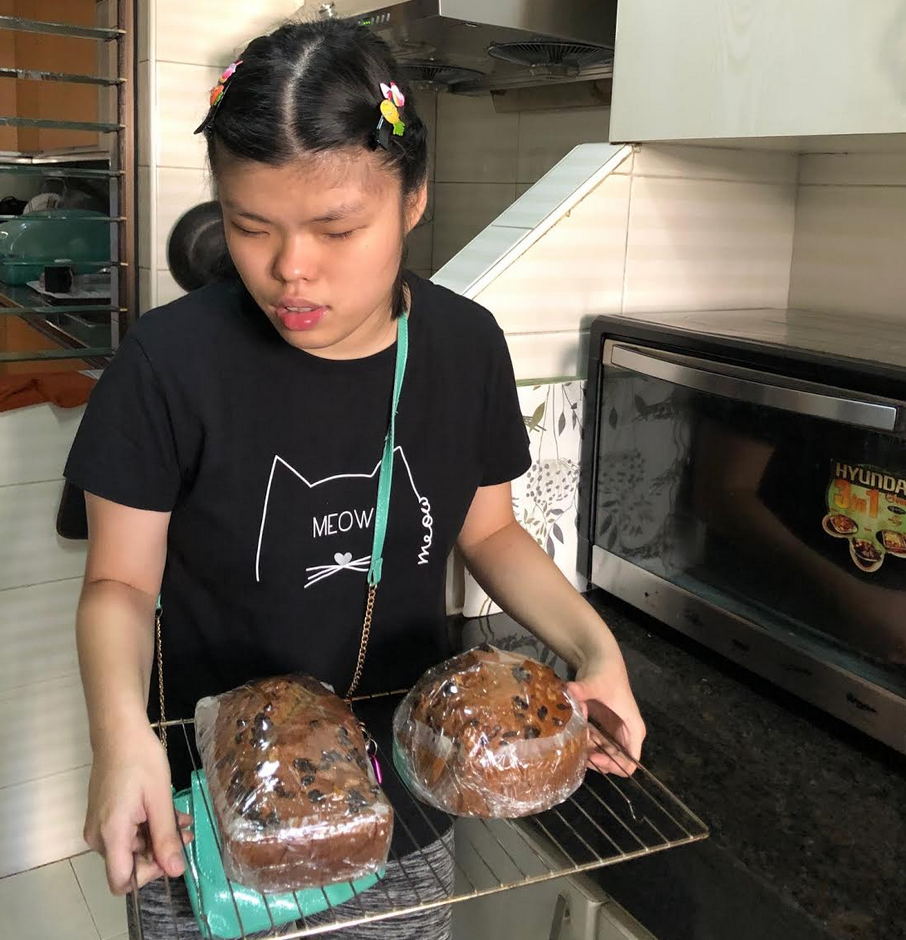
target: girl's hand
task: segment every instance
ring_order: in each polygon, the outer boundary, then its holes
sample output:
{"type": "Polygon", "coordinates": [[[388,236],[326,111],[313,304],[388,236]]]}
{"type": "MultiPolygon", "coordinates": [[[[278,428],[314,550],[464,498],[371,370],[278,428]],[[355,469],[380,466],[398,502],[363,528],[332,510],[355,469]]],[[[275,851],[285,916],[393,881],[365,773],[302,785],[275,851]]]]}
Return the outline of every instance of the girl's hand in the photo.
{"type": "Polygon", "coordinates": [[[88,807],[84,833],[85,841],[104,857],[110,891],[118,896],[130,891],[133,866],[139,887],[165,874],[175,878],[184,871],[182,845],[191,840],[189,815],[179,814],[179,834],[171,794],[169,769],[164,751],[150,726],[145,723],[96,750],[90,778],[88,807]]]}
{"type": "Polygon", "coordinates": [[[629,757],[617,748],[590,723],[589,728],[589,766],[603,773],[611,773],[624,777],[632,774],[640,757],[646,728],[631,690],[626,670],[621,655],[617,652],[601,659],[590,661],[578,671],[576,681],[569,683],[569,689],[580,702],[587,717],[595,722],[620,744],[629,757]]]}

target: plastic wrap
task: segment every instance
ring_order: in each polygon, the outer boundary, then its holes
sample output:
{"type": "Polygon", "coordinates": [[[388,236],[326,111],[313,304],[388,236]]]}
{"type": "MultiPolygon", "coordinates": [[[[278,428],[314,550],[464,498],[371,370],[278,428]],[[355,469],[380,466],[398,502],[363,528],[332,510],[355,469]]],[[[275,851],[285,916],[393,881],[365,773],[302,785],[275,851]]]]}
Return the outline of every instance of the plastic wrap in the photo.
{"type": "Polygon", "coordinates": [[[352,880],[380,871],[386,863],[392,835],[393,813],[374,776],[361,729],[347,704],[311,677],[294,675],[252,682],[225,694],[200,700],[196,708],[196,736],[221,837],[225,873],[233,881],[262,892],[288,891],[352,880]]]}
{"type": "Polygon", "coordinates": [[[583,783],[587,757],[587,724],[580,706],[553,670],[524,656],[482,645],[429,670],[402,701],[394,716],[394,764],[413,793],[428,804],[455,815],[506,818],[519,817],[549,809],[568,798],[583,783]]]}

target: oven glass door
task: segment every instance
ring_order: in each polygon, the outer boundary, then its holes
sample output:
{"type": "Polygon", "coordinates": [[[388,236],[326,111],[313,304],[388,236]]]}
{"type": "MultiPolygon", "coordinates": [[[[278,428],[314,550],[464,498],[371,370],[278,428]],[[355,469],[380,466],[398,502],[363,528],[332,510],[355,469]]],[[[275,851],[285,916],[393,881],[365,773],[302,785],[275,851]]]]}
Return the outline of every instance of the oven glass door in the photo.
{"type": "Polygon", "coordinates": [[[605,344],[592,526],[595,545],[783,638],[899,694],[906,692],[906,446],[898,403],[742,368],[611,341],[605,344]]]}

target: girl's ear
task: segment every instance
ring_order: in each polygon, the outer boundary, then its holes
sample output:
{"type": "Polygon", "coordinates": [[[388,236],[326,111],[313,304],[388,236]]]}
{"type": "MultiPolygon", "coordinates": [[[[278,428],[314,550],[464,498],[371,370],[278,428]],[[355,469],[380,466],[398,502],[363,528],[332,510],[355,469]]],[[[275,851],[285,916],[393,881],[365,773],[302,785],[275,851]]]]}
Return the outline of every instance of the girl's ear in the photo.
{"type": "Polygon", "coordinates": [[[407,197],[405,211],[405,222],[406,234],[408,235],[420,220],[424,214],[427,204],[428,194],[427,181],[421,185],[419,189],[407,197]]]}

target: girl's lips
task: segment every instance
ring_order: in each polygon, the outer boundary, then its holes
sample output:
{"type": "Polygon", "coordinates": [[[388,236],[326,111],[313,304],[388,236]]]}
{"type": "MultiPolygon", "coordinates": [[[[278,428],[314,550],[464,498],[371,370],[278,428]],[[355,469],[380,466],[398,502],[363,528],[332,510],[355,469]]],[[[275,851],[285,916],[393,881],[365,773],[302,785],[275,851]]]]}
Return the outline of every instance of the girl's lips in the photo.
{"type": "Polygon", "coordinates": [[[295,305],[289,306],[281,304],[276,307],[277,315],[284,327],[293,332],[310,330],[316,326],[327,312],[327,308],[323,306],[299,309],[295,305]]]}

